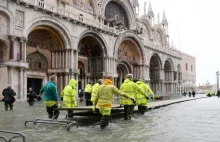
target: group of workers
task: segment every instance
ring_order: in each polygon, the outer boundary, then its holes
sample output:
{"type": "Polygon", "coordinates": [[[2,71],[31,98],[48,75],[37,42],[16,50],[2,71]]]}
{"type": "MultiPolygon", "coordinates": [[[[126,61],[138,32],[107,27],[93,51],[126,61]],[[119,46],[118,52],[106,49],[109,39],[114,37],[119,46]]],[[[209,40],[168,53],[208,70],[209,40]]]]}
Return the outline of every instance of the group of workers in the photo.
{"type": "MultiPolygon", "coordinates": [[[[129,73],[121,86],[119,90],[114,84],[114,78],[111,76],[107,76],[104,80],[99,79],[97,83],[92,86],[91,81],[87,84],[84,90],[86,103],[87,106],[93,106],[93,111],[95,111],[97,106],[102,116],[100,123],[100,128],[103,129],[109,125],[109,121],[113,102],[114,94],[120,95],[120,105],[124,107],[124,119],[127,120],[131,120],[131,119],[135,105],[138,105],[138,110],[140,114],[144,114],[147,108],[147,104],[149,99],[149,94],[151,94],[154,100],[154,94],[148,85],[143,79],[139,79],[136,83],[133,80],[133,75],[129,73]]],[[[53,119],[57,119],[59,115],[59,109],[60,105],[58,100],[59,98],[56,85],[57,81],[57,76],[52,74],[51,80],[44,85],[40,91],[41,94],[44,93],[44,101],[49,118],[53,119]]],[[[61,93],[61,99],[63,102],[63,108],[72,108],[77,107],[76,94],[77,96],[77,82],[75,79],[71,79],[68,85],[64,87],[61,93]]],[[[73,118],[73,110],[68,110],[67,118],[73,118]]]]}
{"type": "Polygon", "coordinates": [[[215,96],[216,96],[220,97],[220,90],[219,90],[216,92],[210,91],[205,93],[208,97],[215,96]]]}

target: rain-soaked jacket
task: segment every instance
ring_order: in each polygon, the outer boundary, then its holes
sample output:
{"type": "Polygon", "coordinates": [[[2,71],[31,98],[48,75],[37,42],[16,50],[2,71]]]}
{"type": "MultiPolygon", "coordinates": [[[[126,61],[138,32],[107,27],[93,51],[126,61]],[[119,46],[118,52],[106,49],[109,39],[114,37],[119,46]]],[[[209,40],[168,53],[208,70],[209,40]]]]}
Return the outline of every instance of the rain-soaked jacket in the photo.
{"type": "Polygon", "coordinates": [[[87,84],[84,90],[84,92],[91,93],[92,87],[92,85],[91,84],[87,84]]]}
{"type": "MultiPolygon", "coordinates": [[[[146,106],[148,102],[148,101],[145,95],[141,94],[142,93],[137,93],[136,97],[136,101],[137,105],[144,106],[146,106]]],[[[148,85],[146,84],[142,81],[137,81],[136,83],[147,95],[147,97],[149,93],[150,94],[153,96],[154,99],[154,94],[148,85]]]]}
{"type": "Polygon", "coordinates": [[[97,83],[96,84],[92,86],[91,100],[94,104],[94,101],[97,95],[98,89],[100,85],[101,84],[97,83]]]}
{"type": "Polygon", "coordinates": [[[116,94],[130,99],[132,97],[130,97],[125,93],[121,91],[118,89],[113,85],[112,84],[111,80],[105,79],[104,84],[100,85],[100,86],[97,93],[97,97],[95,98],[93,106],[94,106],[98,105],[100,109],[101,108],[104,108],[109,109],[109,108],[111,109],[112,108],[113,98],[114,94],[116,94]]]}
{"type": "MultiPolygon", "coordinates": [[[[136,98],[137,93],[139,93],[145,96],[146,98],[147,96],[147,94],[135,83],[129,79],[127,79],[129,78],[125,79],[124,83],[121,85],[120,90],[124,92],[130,96],[130,97],[135,98],[136,98]]],[[[123,105],[135,105],[131,99],[123,98],[125,97],[120,97],[120,104],[123,105]]]]}
{"type": "Polygon", "coordinates": [[[40,94],[44,93],[44,98],[43,96],[44,102],[44,103],[47,107],[51,107],[56,104],[57,101],[58,103],[58,93],[57,88],[55,83],[51,81],[47,82],[42,88],[41,87],[40,94]]]}
{"type": "Polygon", "coordinates": [[[64,94],[63,99],[63,103],[64,107],[69,108],[75,107],[77,106],[76,97],[76,89],[77,81],[75,79],[71,79],[69,82],[69,85],[65,86],[63,94],[64,94]]]}

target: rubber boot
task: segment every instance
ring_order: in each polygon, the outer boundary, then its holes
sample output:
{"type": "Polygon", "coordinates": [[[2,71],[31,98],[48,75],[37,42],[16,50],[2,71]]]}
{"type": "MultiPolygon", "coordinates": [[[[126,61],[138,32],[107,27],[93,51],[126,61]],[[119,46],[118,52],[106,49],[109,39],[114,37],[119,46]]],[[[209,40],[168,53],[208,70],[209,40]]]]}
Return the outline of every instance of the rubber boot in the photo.
{"type": "Polygon", "coordinates": [[[73,117],[73,111],[68,111],[67,118],[68,118],[72,119],[73,117]]]}
{"type": "Polygon", "coordinates": [[[53,119],[58,119],[59,115],[59,113],[55,114],[54,114],[52,118],[53,119]]]}
{"type": "Polygon", "coordinates": [[[109,121],[110,117],[109,115],[104,115],[101,120],[100,124],[100,128],[103,129],[104,129],[109,125],[109,121]]]}
{"type": "Polygon", "coordinates": [[[52,119],[53,115],[54,114],[48,114],[48,118],[51,119],[52,119]]]}

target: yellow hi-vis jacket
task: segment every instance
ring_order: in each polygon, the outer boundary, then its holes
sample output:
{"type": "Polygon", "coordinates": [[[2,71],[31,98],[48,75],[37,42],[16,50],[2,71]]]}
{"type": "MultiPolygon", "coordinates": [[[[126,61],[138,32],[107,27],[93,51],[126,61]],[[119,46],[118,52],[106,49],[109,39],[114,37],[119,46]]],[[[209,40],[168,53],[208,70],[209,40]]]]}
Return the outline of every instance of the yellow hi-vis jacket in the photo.
{"type": "Polygon", "coordinates": [[[63,103],[64,107],[69,108],[75,107],[77,106],[76,97],[76,89],[77,81],[75,79],[71,79],[69,82],[69,85],[65,86],[63,94],[64,94],[63,99],[63,103]]]}
{"type": "Polygon", "coordinates": [[[96,106],[97,105],[102,108],[112,108],[113,98],[115,93],[116,94],[122,96],[126,98],[130,98],[128,99],[132,98],[130,97],[125,93],[116,88],[114,85],[108,85],[102,84],[104,85],[100,85],[100,86],[97,93],[97,97],[95,98],[93,106],[96,106]]]}
{"type": "MultiPolygon", "coordinates": [[[[136,101],[137,105],[144,106],[146,106],[148,102],[147,98],[145,97],[146,96],[140,93],[137,93],[136,97],[136,101]]],[[[154,99],[154,94],[148,85],[141,81],[137,81],[136,84],[141,88],[142,88],[145,93],[147,93],[147,97],[149,93],[150,94],[153,96],[154,99]]]]}
{"type": "MultiPolygon", "coordinates": [[[[139,93],[145,96],[146,98],[147,96],[147,94],[135,83],[129,79],[125,79],[124,83],[121,85],[120,90],[124,92],[129,95],[129,96],[133,98],[138,98],[136,97],[137,93],[139,93]]],[[[123,105],[134,105],[133,101],[130,99],[122,97],[120,97],[120,104],[123,105]]]]}
{"type": "Polygon", "coordinates": [[[91,84],[87,84],[84,90],[84,92],[91,93],[92,87],[92,85],[91,84]]]}
{"type": "Polygon", "coordinates": [[[96,84],[92,86],[92,90],[91,93],[92,91],[91,96],[91,101],[94,103],[95,98],[97,97],[97,93],[100,85],[101,84],[97,83],[96,84]]]}

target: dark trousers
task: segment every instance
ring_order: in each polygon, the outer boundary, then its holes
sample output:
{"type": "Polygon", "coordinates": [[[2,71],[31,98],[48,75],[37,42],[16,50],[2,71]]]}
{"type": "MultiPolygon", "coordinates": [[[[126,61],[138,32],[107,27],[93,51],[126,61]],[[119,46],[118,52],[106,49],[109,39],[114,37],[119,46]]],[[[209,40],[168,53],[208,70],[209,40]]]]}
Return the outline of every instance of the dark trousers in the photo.
{"type": "Polygon", "coordinates": [[[13,110],[13,102],[6,102],[4,103],[5,107],[5,111],[6,109],[7,111],[10,106],[10,110],[13,110]]]}
{"type": "Polygon", "coordinates": [[[34,100],[28,100],[29,105],[32,106],[34,105],[34,100]]]}
{"type": "Polygon", "coordinates": [[[48,116],[50,119],[54,116],[58,117],[60,112],[58,112],[60,111],[55,109],[59,107],[58,106],[56,103],[54,106],[50,107],[46,107],[46,108],[48,115],[48,116]]]}
{"type": "Polygon", "coordinates": [[[124,105],[124,120],[131,120],[131,118],[133,113],[134,107],[134,105],[124,105]]]}
{"type": "Polygon", "coordinates": [[[103,115],[100,123],[100,128],[102,129],[106,128],[109,124],[110,116],[108,115],[103,115]]]}
{"type": "Polygon", "coordinates": [[[145,111],[147,110],[147,106],[139,106],[138,104],[138,110],[139,114],[144,115],[145,111]]]}
{"type": "Polygon", "coordinates": [[[92,106],[93,105],[91,99],[91,93],[85,92],[85,96],[86,106],[92,106]]]}

